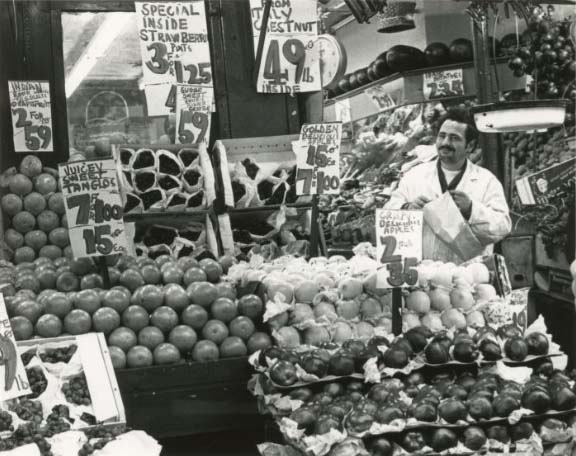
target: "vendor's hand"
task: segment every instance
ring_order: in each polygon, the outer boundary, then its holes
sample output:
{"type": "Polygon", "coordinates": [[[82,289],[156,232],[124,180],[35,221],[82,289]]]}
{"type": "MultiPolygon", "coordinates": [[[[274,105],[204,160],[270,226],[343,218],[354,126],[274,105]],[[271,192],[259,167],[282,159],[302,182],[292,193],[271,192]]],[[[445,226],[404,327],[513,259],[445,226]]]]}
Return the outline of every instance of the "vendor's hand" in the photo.
{"type": "Polygon", "coordinates": [[[461,191],[455,190],[451,190],[450,193],[456,205],[465,219],[467,220],[470,218],[472,206],[472,201],[467,194],[461,191]]]}
{"type": "Polygon", "coordinates": [[[422,195],[420,196],[419,196],[413,201],[407,204],[406,209],[414,210],[418,210],[423,208],[425,205],[431,201],[431,199],[426,196],[422,195]]]}

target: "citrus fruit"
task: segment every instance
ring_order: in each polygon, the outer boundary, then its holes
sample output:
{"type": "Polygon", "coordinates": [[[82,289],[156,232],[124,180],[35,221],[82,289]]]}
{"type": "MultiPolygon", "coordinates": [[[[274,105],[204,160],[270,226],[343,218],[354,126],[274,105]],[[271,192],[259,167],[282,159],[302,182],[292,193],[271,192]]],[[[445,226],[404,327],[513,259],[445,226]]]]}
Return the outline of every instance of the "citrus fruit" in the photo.
{"type": "Polygon", "coordinates": [[[486,283],[481,283],[475,286],[475,290],[476,296],[478,300],[485,301],[489,301],[497,297],[497,293],[493,285],[486,283]]]}
{"type": "Polygon", "coordinates": [[[20,276],[16,279],[15,286],[16,290],[21,290],[23,289],[32,291],[38,294],[41,290],[40,283],[38,279],[35,275],[31,274],[25,274],[27,275],[20,276]]]}
{"type": "Polygon", "coordinates": [[[33,334],[34,328],[32,324],[26,317],[22,316],[16,316],[10,319],[10,324],[16,341],[26,340],[31,338],[33,334]]]}
{"type": "Polygon", "coordinates": [[[470,310],[474,305],[475,302],[472,294],[469,290],[457,287],[452,289],[450,293],[450,301],[453,307],[466,311],[470,310]]]}
{"type": "Polygon", "coordinates": [[[26,211],[21,211],[13,217],[12,222],[13,228],[22,234],[24,234],[34,229],[36,225],[36,220],[34,216],[30,213],[26,211]]]}
{"type": "Polygon", "coordinates": [[[24,197],[23,204],[24,209],[30,213],[35,216],[39,215],[42,211],[46,209],[47,204],[46,200],[44,196],[37,192],[32,192],[24,197]]]}
{"type": "Polygon", "coordinates": [[[359,296],[363,291],[363,285],[361,281],[357,279],[348,277],[341,280],[338,285],[338,290],[340,294],[343,299],[350,300],[355,298],[359,296]]]}
{"type": "Polygon", "coordinates": [[[52,337],[57,337],[61,335],[63,327],[61,320],[57,316],[50,314],[45,314],[40,317],[36,323],[35,327],[35,331],[37,335],[47,338],[52,337]]]}
{"type": "Polygon", "coordinates": [[[32,248],[36,251],[38,251],[47,244],[48,240],[48,236],[42,231],[38,230],[32,230],[25,234],[24,239],[26,245],[32,248]]]}
{"type": "Polygon", "coordinates": [[[136,289],[146,284],[141,274],[137,271],[133,269],[127,269],[122,272],[119,280],[119,284],[126,287],[132,292],[136,291],[136,289]]]}
{"type": "Polygon", "coordinates": [[[152,350],[161,343],[163,343],[165,340],[163,332],[159,329],[153,326],[148,326],[141,329],[138,333],[138,344],[146,347],[152,350]]]}
{"type": "Polygon", "coordinates": [[[234,301],[230,299],[226,298],[217,298],[212,304],[210,310],[212,317],[225,323],[231,322],[238,314],[237,307],[234,301]]]}
{"type": "Polygon", "coordinates": [[[185,256],[180,258],[177,261],[177,266],[184,272],[191,268],[192,267],[197,267],[199,262],[192,257],[188,256],[185,256]]]}
{"type": "Polygon", "coordinates": [[[238,337],[234,336],[230,336],[225,339],[220,345],[219,350],[222,358],[235,357],[243,356],[247,355],[248,350],[242,339],[238,337]]]}
{"type": "Polygon", "coordinates": [[[213,283],[217,283],[220,279],[223,273],[222,266],[215,260],[208,258],[200,260],[199,265],[201,269],[203,269],[207,276],[207,280],[213,283]]]}
{"type": "Polygon", "coordinates": [[[109,267],[108,269],[109,281],[111,286],[114,286],[118,284],[121,274],[119,270],[117,268],[113,267],[109,267]]]}
{"type": "Polygon", "coordinates": [[[71,312],[73,308],[72,302],[67,295],[61,292],[54,292],[47,301],[45,307],[45,311],[50,314],[56,315],[60,318],[63,318],[71,312]]]}
{"type": "Polygon", "coordinates": [[[33,190],[32,181],[28,177],[23,174],[14,174],[9,180],[9,188],[11,192],[17,195],[23,196],[28,194],[33,190]]]}
{"type": "Polygon", "coordinates": [[[169,255],[164,254],[159,256],[155,259],[156,264],[160,267],[166,263],[174,262],[171,256],[169,255]]]}
{"type": "Polygon", "coordinates": [[[48,233],[59,226],[60,219],[58,215],[54,212],[50,210],[43,210],[36,218],[37,223],[39,229],[47,233],[48,233]]]}
{"type": "Polygon", "coordinates": [[[297,303],[312,303],[313,299],[320,291],[315,281],[309,280],[304,280],[297,285],[294,290],[294,296],[297,303]]]}
{"type": "Polygon", "coordinates": [[[49,196],[48,201],[48,208],[52,211],[59,215],[65,215],[65,207],[64,198],[62,193],[58,192],[53,194],[49,196]]]}
{"type": "Polygon", "coordinates": [[[20,247],[24,246],[24,238],[22,234],[15,230],[10,228],[5,231],[4,236],[4,240],[6,244],[10,249],[15,250],[20,247]]]}
{"type": "Polygon", "coordinates": [[[165,306],[161,306],[155,310],[151,315],[150,319],[151,325],[157,328],[166,333],[168,332],[178,324],[178,315],[172,308],[165,306]]]}
{"type": "Polygon", "coordinates": [[[76,275],[69,271],[65,272],[60,272],[56,282],[56,289],[63,292],[67,292],[79,290],[80,281],[76,275]]]}
{"type": "Polygon", "coordinates": [[[273,281],[267,284],[266,293],[269,300],[274,300],[277,295],[283,296],[284,301],[288,303],[292,302],[294,295],[294,291],[292,285],[284,282],[273,281]]]}
{"type": "Polygon", "coordinates": [[[37,192],[41,193],[42,195],[46,195],[50,193],[56,192],[58,186],[55,178],[51,174],[43,173],[39,175],[34,179],[34,186],[37,192]]]}
{"type": "Polygon", "coordinates": [[[219,356],[219,349],[217,345],[213,342],[209,340],[202,340],[197,342],[193,349],[192,356],[193,360],[199,362],[203,362],[214,361],[218,360],[219,356]]]}
{"type": "Polygon", "coordinates": [[[253,294],[248,294],[241,297],[238,301],[238,313],[254,320],[260,317],[264,311],[264,305],[259,297],[253,294]]]}
{"type": "Polygon", "coordinates": [[[49,234],[49,239],[51,243],[63,249],[70,244],[69,234],[68,229],[60,227],[53,229],[49,234]]]}
{"type": "Polygon", "coordinates": [[[271,346],[272,346],[272,341],[269,335],[265,333],[261,332],[255,332],[248,340],[246,344],[247,345],[248,353],[251,354],[259,350],[263,350],[271,346]]]}
{"type": "Polygon", "coordinates": [[[189,305],[189,300],[188,295],[183,287],[176,283],[170,283],[164,287],[164,301],[166,306],[170,307],[179,313],[185,309],[189,305]]]}
{"type": "Polygon", "coordinates": [[[151,350],[144,346],[138,345],[131,348],[126,355],[126,363],[128,367],[147,367],[153,365],[153,355],[151,350]]]}
{"type": "Polygon", "coordinates": [[[109,335],[112,331],[120,326],[120,316],[114,309],[103,307],[96,310],[92,316],[93,325],[95,332],[102,332],[106,335],[109,335]]]}
{"type": "Polygon", "coordinates": [[[130,303],[130,299],[128,295],[121,291],[116,289],[109,290],[105,290],[101,300],[102,306],[111,308],[115,310],[120,314],[121,314],[129,307],[130,303]]]}
{"type": "Polygon", "coordinates": [[[206,282],[192,282],[188,287],[186,291],[189,297],[191,303],[200,305],[204,307],[209,307],[215,300],[217,298],[218,292],[217,288],[212,283],[206,282]]]}
{"type": "Polygon", "coordinates": [[[138,343],[137,337],[136,333],[132,330],[128,328],[124,327],[120,327],[113,330],[108,337],[108,345],[115,346],[121,348],[124,352],[128,352],[127,351],[138,343]]]}
{"type": "Polygon", "coordinates": [[[68,228],[68,222],[66,214],[65,214],[61,216],[60,221],[61,226],[65,228],[68,228]]]}
{"type": "Polygon", "coordinates": [[[0,204],[2,208],[3,213],[11,217],[15,215],[23,210],[23,203],[21,197],[13,193],[9,193],[1,197],[0,204]]]}
{"type": "Polygon", "coordinates": [[[160,284],[162,281],[162,274],[158,268],[154,265],[146,264],[141,269],[141,273],[144,280],[146,284],[160,284]]]}
{"type": "Polygon", "coordinates": [[[43,309],[41,305],[35,301],[31,300],[24,300],[16,305],[15,312],[14,311],[15,316],[21,316],[27,318],[34,325],[38,319],[43,313],[43,309]]]}
{"type": "Polygon", "coordinates": [[[108,349],[110,356],[113,368],[116,369],[121,369],[126,367],[127,361],[127,357],[125,353],[121,348],[114,346],[109,346],[108,349]]]}
{"type": "Polygon", "coordinates": [[[37,302],[46,308],[46,304],[48,300],[49,299],[56,293],[58,293],[54,290],[50,289],[47,289],[42,291],[37,295],[36,300],[37,302]]]}
{"type": "Polygon", "coordinates": [[[230,335],[240,337],[243,341],[247,341],[255,332],[255,326],[251,319],[247,317],[243,316],[238,316],[231,321],[229,325],[230,335]]]}
{"type": "Polygon", "coordinates": [[[183,277],[183,282],[185,286],[187,286],[194,282],[207,282],[207,276],[205,272],[201,268],[197,267],[191,267],[185,271],[183,277]]]}
{"type": "Polygon", "coordinates": [[[467,269],[473,278],[475,284],[489,283],[490,279],[490,273],[486,265],[482,263],[473,263],[469,265],[468,264],[467,269]]]}
{"type": "Polygon", "coordinates": [[[20,173],[30,178],[32,178],[38,175],[42,172],[42,164],[41,160],[37,157],[33,155],[28,155],[23,158],[20,164],[19,169],[20,173]]]}
{"type": "Polygon", "coordinates": [[[63,253],[61,248],[55,245],[46,245],[41,248],[39,252],[39,256],[51,259],[55,259],[61,257],[63,253]]]}
{"type": "Polygon", "coordinates": [[[172,284],[170,283],[178,284],[182,281],[183,273],[179,268],[175,267],[170,267],[162,270],[162,279],[165,284],[172,284]]]}
{"type": "Polygon", "coordinates": [[[140,331],[142,328],[146,327],[149,323],[149,314],[143,307],[135,305],[131,305],[123,312],[122,317],[122,322],[123,326],[131,329],[136,332],[140,331]]]}
{"type": "Polygon", "coordinates": [[[92,321],[89,313],[83,310],[79,309],[72,309],[64,318],[64,327],[66,332],[72,335],[76,335],[85,334],[90,332],[92,325],[92,321]]]}
{"type": "Polygon", "coordinates": [[[87,257],[79,258],[73,259],[70,263],[70,270],[75,274],[79,276],[83,276],[91,273],[96,272],[96,267],[94,262],[91,258],[87,257]]]}
{"type": "Polygon", "coordinates": [[[232,265],[236,264],[237,262],[234,256],[230,255],[224,255],[219,258],[218,261],[222,268],[224,274],[227,274],[229,269],[232,265]]]}
{"type": "Polygon", "coordinates": [[[226,325],[222,321],[216,320],[209,320],[202,329],[203,338],[211,341],[217,344],[219,344],[229,335],[229,331],[226,325]]]}
{"type": "Polygon", "coordinates": [[[18,265],[24,262],[30,262],[34,260],[35,256],[35,252],[32,248],[27,246],[23,246],[16,249],[14,256],[14,263],[18,265]]]}
{"type": "Polygon", "coordinates": [[[65,266],[69,268],[70,262],[70,260],[66,258],[61,257],[52,261],[52,264],[57,268],[63,267],[65,266]]]}
{"type": "Polygon", "coordinates": [[[77,292],[75,296],[73,304],[75,308],[83,310],[87,312],[92,316],[97,310],[101,308],[101,301],[99,293],[95,290],[91,289],[88,289],[77,292]]]}
{"type": "Polygon", "coordinates": [[[209,318],[208,313],[205,308],[195,304],[191,304],[184,309],[181,315],[181,319],[184,324],[198,331],[201,330],[208,320],[209,318]]]}
{"type": "Polygon", "coordinates": [[[415,290],[408,294],[405,299],[405,303],[408,310],[421,314],[421,315],[426,314],[430,311],[430,299],[426,292],[419,290],[415,290]]]}
{"type": "Polygon", "coordinates": [[[104,284],[103,278],[100,274],[96,273],[92,273],[86,275],[81,278],[80,285],[80,290],[87,290],[97,288],[103,288],[104,284]]]}
{"type": "Polygon", "coordinates": [[[190,352],[196,343],[197,341],[197,335],[195,331],[191,327],[184,325],[176,325],[170,332],[168,337],[168,341],[176,347],[177,347],[180,352],[185,353],[190,352]]]}
{"type": "Polygon", "coordinates": [[[153,352],[154,360],[155,364],[160,365],[165,365],[178,363],[180,361],[181,357],[180,353],[177,347],[170,343],[162,343],[155,348],[153,352]]]}
{"type": "Polygon", "coordinates": [[[218,293],[218,297],[227,298],[228,298],[232,300],[236,300],[237,295],[236,292],[235,285],[229,282],[221,282],[216,284],[216,286],[218,293]]]}
{"type": "Polygon", "coordinates": [[[157,308],[163,305],[164,301],[164,293],[163,289],[159,286],[155,285],[145,285],[136,289],[131,298],[130,303],[133,305],[138,305],[143,307],[149,312],[153,312],[157,308]]]}

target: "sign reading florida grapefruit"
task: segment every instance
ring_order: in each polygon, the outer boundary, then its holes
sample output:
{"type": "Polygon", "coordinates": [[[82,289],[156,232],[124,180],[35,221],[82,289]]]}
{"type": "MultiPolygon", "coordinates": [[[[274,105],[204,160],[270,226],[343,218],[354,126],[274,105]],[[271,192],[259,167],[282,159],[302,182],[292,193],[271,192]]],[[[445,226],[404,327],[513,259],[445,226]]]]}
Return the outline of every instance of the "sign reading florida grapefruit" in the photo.
{"type": "Polygon", "coordinates": [[[123,206],[118,182],[116,162],[112,159],[88,160],[59,165],[60,182],[65,200],[66,216],[68,221],[70,240],[74,257],[102,256],[127,252],[128,247],[123,219],[123,206]]]}
{"type": "Polygon", "coordinates": [[[415,268],[422,258],[422,239],[423,211],[396,210],[376,209],[376,216],[377,255],[380,263],[377,274],[377,288],[390,288],[412,286],[418,282],[418,273],[415,268]]]}

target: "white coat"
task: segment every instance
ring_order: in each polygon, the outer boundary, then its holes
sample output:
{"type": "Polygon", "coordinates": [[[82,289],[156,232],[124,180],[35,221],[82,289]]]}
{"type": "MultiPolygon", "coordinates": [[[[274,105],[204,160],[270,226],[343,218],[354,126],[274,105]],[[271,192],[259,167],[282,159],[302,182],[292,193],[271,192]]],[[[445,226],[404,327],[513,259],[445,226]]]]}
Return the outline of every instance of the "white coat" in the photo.
{"type": "MultiPolygon", "coordinates": [[[[502,185],[494,175],[489,171],[468,161],[466,169],[462,178],[456,189],[467,194],[472,201],[471,216],[467,222],[472,232],[485,249],[479,254],[484,255],[492,254],[493,244],[504,238],[511,230],[511,221],[507,204],[502,185]]],[[[385,206],[386,209],[400,209],[406,203],[412,202],[419,196],[425,195],[433,201],[442,195],[438,175],[437,160],[419,165],[408,171],[400,181],[398,186],[385,206]]],[[[446,262],[450,261],[459,263],[468,259],[461,259],[450,249],[448,245],[436,236],[425,223],[423,230],[423,259],[431,259],[446,262]]]]}

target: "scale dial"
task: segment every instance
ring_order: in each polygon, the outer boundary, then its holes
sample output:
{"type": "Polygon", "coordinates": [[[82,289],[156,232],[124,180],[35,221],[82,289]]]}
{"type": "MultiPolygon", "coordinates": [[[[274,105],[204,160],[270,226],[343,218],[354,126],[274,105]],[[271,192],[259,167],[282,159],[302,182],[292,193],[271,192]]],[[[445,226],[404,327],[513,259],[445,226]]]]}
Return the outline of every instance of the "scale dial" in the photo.
{"type": "Polygon", "coordinates": [[[334,88],[338,82],[344,75],[346,71],[347,59],[346,51],[341,43],[336,37],[326,34],[318,35],[317,43],[319,50],[320,70],[323,88],[334,88]]]}

